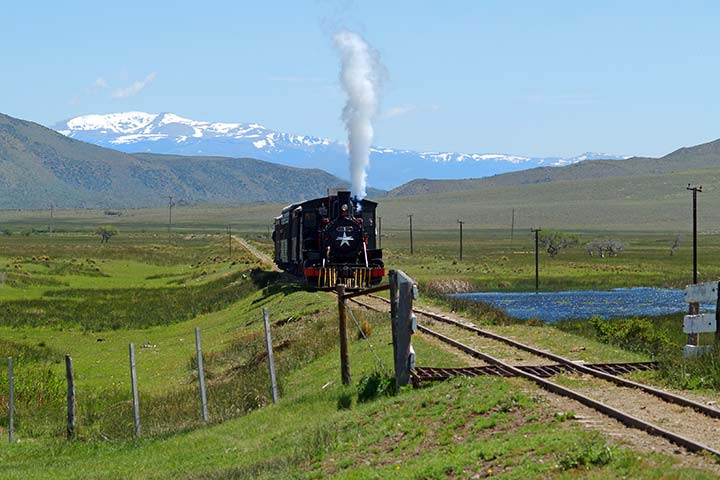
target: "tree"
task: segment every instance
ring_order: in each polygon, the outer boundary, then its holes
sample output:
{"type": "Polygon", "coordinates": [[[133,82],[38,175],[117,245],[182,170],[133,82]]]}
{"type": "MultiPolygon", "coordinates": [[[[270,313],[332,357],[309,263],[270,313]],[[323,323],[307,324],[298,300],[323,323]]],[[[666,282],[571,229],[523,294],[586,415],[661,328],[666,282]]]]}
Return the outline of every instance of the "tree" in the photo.
{"type": "Polygon", "coordinates": [[[587,244],[586,246],[587,251],[590,256],[594,256],[594,252],[597,251],[599,257],[604,259],[606,255],[612,257],[617,256],[624,251],[626,244],[620,240],[614,239],[595,239],[587,244]]]}
{"type": "Polygon", "coordinates": [[[556,256],[564,249],[576,246],[579,242],[579,237],[573,234],[569,234],[561,232],[548,230],[543,230],[539,237],[539,242],[543,245],[550,257],[554,258],[556,256]]]}
{"type": "Polygon", "coordinates": [[[109,239],[119,233],[119,229],[114,226],[100,226],[96,229],[95,233],[101,236],[101,243],[108,243],[109,239]]]}

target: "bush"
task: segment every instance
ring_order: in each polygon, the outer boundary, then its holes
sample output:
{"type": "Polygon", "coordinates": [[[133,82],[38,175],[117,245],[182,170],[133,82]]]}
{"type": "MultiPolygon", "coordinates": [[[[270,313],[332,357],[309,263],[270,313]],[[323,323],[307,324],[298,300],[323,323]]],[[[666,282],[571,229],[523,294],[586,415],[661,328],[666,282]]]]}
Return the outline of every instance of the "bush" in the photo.
{"type": "Polygon", "coordinates": [[[614,452],[612,448],[598,438],[587,440],[581,442],[565,453],[557,457],[559,466],[564,470],[568,470],[582,467],[607,465],[613,460],[614,452]]]}
{"type": "Polygon", "coordinates": [[[352,395],[348,392],[344,392],[338,397],[337,406],[337,410],[346,410],[352,408],[352,395]]]}
{"type": "Polygon", "coordinates": [[[360,323],[360,329],[358,332],[358,339],[367,338],[369,338],[372,334],[372,326],[367,319],[362,319],[360,323]]]}
{"type": "Polygon", "coordinates": [[[676,346],[666,331],[658,328],[656,324],[645,318],[635,318],[624,320],[613,320],[607,321],[597,317],[593,317],[588,322],[594,330],[598,340],[633,351],[646,353],[652,356],[660,356],[672,351],[676,346]]]}
{"type": "Polygon", "coordinates": [[[358,402],[363,403],[371,401],[382,396],[393,396],[396,392],[396,388],[394,378],[377,371],[376,371],[368,375],[364,375],[360,380],[358,384],[358,402]]]}
{"type": "Polygon", "coordinates": [[[720,348],[716,348],[704,354],[694,358],[683,358],[681,347],[677,347],[673,355],[667,355],[660,363],[659,373],[670,386],[681,389],[711,389],[715,390],[720,389],[720,348]]]}

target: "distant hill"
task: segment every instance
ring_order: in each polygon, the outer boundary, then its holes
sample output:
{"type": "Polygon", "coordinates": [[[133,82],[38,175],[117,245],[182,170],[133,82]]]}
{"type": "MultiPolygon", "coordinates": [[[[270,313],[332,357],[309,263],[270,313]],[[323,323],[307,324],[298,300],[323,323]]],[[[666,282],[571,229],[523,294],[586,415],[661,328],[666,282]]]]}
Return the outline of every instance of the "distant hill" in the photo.
{"type": "MultiPolygon", "coordinates": [[[[170,113],[121,112],[102,115],[84,115],[57,123],[51,127],[72,138],[130,153],[143,152],[167,154],[238,157],[251,157],[300,168],[320,168],[343,179],[348,177],[347,149],[345,144],[325,138],[274,131],[256,123],[233,123],[198,121],[170,113]]],[[[385,189],[392,188],[416,178],[454,179],[472,177],[481,177],[542,166],[562,166],[589,159],[618,159],[627,157],[601,153],[586,153],[572,157],[533,157],[492,153],[424,152],[375,146],[371,148],[371,159],[368,180],[370,186],[385,189]]]]}
{"type": "Polygon", "coordinates": [[[407,214],[412,214],[416,240],[425,237],[423,230],[458,231],[457,219],[463,219],[466,233],[474,229],[504,230],[509,235],[513,212],[516,237],[529,238],[530,228],[611,231],[655,231],[668,233],[668,248],[676,233],[690,233],[692,226],[692,197],[685,187],[689,183],[703,185],[703,192],[699,196],[699,230],[701,234],[720,234],[720,165],[719,167],[651,175],[612,176],[604,178],[508,185],[489,185],[479,188],[425,194],[389,196],[379,200],[379,213],[383,219],[383,231],[406,237],[408,225],[407,214]]]}
{"type": "MultiPolygon", "coordinates": [[[[0,114],[0,208],[45,208],[51,203],[59,207],[139,207],[165,204],[168,195],[173,195],[176,200],[188,203],[237,203],[271,201],[276,202],[288,202],[325,195],[327,188],[347,187],[348,183],[322,170],[293,168],[250,158],[236,158],[143,154],[128,154],[75,140],[38,124],[0,114]]],[[[381,191],[375,190],[369,193],[375,196],[382,195],[381,191]]]]}
{"type": "Polygon", "coordinates": [[[394,196],[413,195],[470,190],[492,186],[503,186],[524,185],[620,177],[630,177],[665,174],[710,168],[720,167],[720,139],[692,147],[681,148],[661,158],[634,157],[623,160],[587,160],[567,166],[551,168],[543,167],[498,175],[490,177],[458,180],[438,180],[416,179],[390,191],[389,195],[394,196]]]}

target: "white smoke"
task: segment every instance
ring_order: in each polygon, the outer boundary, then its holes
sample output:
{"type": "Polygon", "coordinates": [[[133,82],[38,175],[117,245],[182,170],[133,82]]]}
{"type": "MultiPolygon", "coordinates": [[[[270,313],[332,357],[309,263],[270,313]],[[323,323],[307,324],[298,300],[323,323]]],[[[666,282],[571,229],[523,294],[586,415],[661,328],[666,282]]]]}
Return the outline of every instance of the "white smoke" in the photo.
{"type": "Polygon", "coordinates": [[[374,133],[372,123],[377,113],[384,68],[380,62],[378,54],[359,34],[345,30],[334,35],[334,44],[340,55],[341,64],[340,83],[348,97],[342,115],[348,135],[348,146],[350,159],[351,191],[353,196],[361,199],[366,196],[366,182],[370,151],[374,133]]]}

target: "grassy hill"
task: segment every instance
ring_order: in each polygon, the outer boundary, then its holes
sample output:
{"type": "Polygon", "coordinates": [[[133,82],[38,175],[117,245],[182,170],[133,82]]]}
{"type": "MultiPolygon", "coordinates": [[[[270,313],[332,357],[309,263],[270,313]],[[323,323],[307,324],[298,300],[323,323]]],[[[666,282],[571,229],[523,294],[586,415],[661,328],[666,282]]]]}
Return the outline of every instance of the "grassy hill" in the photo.
{"type": "Polygon", "coordinates": [[[515,185],[487,185],[482,188],[407,196],[396,196],[382,199],[379,209],[385,231],[392,229],[407,229],[407,214],[414,213],[414,227],[419,230],[430,229],[457,231],[457,218],[466,220],[465,228],[510,230],[512,210],[515,209],[515,232],[526,232],[530,227],[557,228],[577,230],[689,232],[691,227],[691,197],[686,188],[688,183],[703,184],[704,192],[699,195],[699,223],[701,232],[712,233],[720,230],[720,167],[656,175],[616,177],[515,185]]]}
{"type": "MultiPolygon", "coordinates": [[[[377,197],[383,232],[388,242],[387,234],[407,241],[408,214],[414,214],[415,241],[420,242],[437,232],[455,236],[458,230],[457,218],[465,221],[466,240],[471,241],[473,231],[497,231],[509,237],[512,213],[515,209],[515,235],[527,235],[531,226],[553,229],[606,232],[659,232],[670,236],[682,232],[689,234],[691,227],[691,195],[686,189],[687,183],[702,184],[705,190],[699,196],[699,229],[702,234],[720,233],[720,167],[660,175],[620,177],[526,185],[496,186],[460,191],[407,196],[377,197]]],[[[268,227],[284,205],[280,203],[261,204],[231,207],[211,206],[179,207],[173,210],[173,229],[179,232],[220,231],[230,222],[238,230],[250,235],[268,235],[268,227]]],[[[69,231],[90,230],[99,224],[112,223],[123,231],[144,229],[167,221],[167,208],[121,210],[123,215],[110,218],[103,214],[103,209],[55,210],[55,228],[69,231]]],[[[47,231],[50,221],[47,210],[24,211],[0,210],[0,226],[19,232],[31,227],[47,231]]]]}
{"type": "Polygon", "coordinates": [[[0,114],[0,208],[43,208],[52,203],[57,206],[73,208],[102,207],[136,207],[166,204],[168,194],[188,203],[240,203],[266,201],[286,202],[325,195],[327,188],[346,187],[348,183],[321,170],[294,168],[249,158],[201,157],[186,157],[173,155],[127,154],[71,139],[40,125],[0,114]]]}
{"type": "Polygon", "coordinates": [[[440,180],[418,179],[392,190],[389,194],[396,196],[468,190],[493,186],[501,186],[522,185],[595,179],[669,174],[677,172],[720,167],[720,139],[709,143],[679,149],[661,158],[634,157],[624,160],[590,160],[563,167],[543,167],[484,178],[456,180],[440,180]]]}

